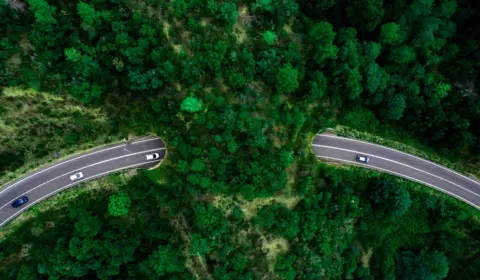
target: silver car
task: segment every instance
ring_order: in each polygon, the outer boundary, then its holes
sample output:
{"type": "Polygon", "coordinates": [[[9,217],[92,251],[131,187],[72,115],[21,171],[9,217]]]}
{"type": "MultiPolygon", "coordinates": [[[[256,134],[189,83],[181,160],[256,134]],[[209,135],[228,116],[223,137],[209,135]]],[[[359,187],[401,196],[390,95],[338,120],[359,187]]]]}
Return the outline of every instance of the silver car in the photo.
{"type": "Polygon", "coordinates": [[[78,172],[70,176],[71,181],[75,181],[84,177],[84,176],[82,172],[78,172]]]}

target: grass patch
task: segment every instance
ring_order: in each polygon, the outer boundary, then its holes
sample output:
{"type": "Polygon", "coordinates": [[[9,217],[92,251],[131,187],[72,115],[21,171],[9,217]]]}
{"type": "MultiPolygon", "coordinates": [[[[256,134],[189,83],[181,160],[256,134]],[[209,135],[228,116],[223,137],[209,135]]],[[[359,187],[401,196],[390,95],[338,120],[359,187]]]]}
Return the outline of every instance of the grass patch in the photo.
{"type": "Polygon", "coordinates": [[[244,199],[240,196],[230,196],[222,194],[214,195],[213,206],[221,210],[225,216],[229,216],[232,212],[235,207],[239,207],[242,211],[245,217],[246,222],[251,219],[257,215],[258,210],[264,207],[273,203],[279,203],[292,210],[302,198],[298,196],[280,196],[264,198],[256,198],[252,201],[248,201],[244,199]]]}
{"type": "Polygon", "coordinates": [[[288,240],[282,237],[276,237],[271,239],[267,239],[266,237],[262,235],[261,237],[262,243],[262,249],[263,251],[266,255],[268,265],[268,269],[270,272],[274,272],[277,259],[278,256],[283,254],[289,251],[289,245],[288,240]]]}
{"type": "Polygon", "coordinates": [[[98,108],[84,106],[72,98],[56,96],[48,93],[25,89],[11,87],[2,89],[0,94],[0,184],[2,185],[29,172],[46,164],[50,164],[60,159],[55,159],[55,152],[59,152],[61,157],[69,156],[77,152],[103,145],[117,142],[125,138],[110,123],[110,118],[98,108]]]}
{"type": "Polygon", "coordinates": [[[292,197],[280,196],[275,197],[261,198],[257,198],[252,201],[247,201],[242,199],[243,201],[239,206],[245,216],[245,220],[249,220],[257,215],[258,210],[266,206],[275,202],[282,204],[289,209],[293,209],[297,203],[302,199],[297,196],[292,197]]]}

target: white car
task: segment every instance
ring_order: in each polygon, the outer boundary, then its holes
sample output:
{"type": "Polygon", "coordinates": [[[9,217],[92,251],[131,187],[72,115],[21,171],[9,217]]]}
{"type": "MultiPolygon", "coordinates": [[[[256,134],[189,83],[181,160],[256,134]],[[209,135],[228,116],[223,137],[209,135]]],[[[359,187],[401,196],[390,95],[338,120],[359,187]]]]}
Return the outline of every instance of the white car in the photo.
{"type": "Polygon", "coordinates": [[[367,163],[369,162],[369,158],[367,156],[361,155],[357,155],[356,158],[356,160],[360,162],[367,163]]]}
{"type": "Polygon", "coordinates": [[[146,157],[147,160],[154,160],[159,158],[159,154],[157,153],[153,153],[151,154],[147,154],[146,157]]]}
{"type": "Polygon", "coordinates": [[[71,181],[75,181],[84,177],[84,176],[82,172],[78,172],[70,176],[71,181]]]}

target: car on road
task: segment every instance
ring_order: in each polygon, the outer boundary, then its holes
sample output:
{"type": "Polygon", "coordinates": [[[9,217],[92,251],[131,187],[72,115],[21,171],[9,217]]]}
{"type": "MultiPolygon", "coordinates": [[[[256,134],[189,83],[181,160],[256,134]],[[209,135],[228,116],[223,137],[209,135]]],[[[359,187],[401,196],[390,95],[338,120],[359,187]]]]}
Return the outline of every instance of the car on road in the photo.
{"type": "Polygon", "coordinates": [[[75,181],[84,177],[84,176],[82,172],[78,172],[70,176],[71,181],[75,181]]]}
{"type": "Polygon", "coordinates": [[[19,207],[24,204],[28,202],[29,201],[27,196],[22,196],[16,199],[16,200],[11,203],[12,207],[17,208],[15,207],[19,207]]]}
{"type": "Polygon", "coordinates": [[[369,162],[369,157],[364,155],[356,155],[356,160],[360,162],[367,163],[369,162]]]}
{"type": "Polygon", "coordinates": [[[146,157],[147,160],[154,160],[159,158],[159,154],[157,153],[153,153],[151,154],[147,154],[146,157]]]}

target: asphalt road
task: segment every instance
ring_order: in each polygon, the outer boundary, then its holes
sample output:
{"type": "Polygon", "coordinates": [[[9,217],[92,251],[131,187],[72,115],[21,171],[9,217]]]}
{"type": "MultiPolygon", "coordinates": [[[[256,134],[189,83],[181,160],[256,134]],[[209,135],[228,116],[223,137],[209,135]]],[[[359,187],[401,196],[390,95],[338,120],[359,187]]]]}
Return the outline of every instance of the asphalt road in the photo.
{"type": "Polygon", "coordinates": [[[370,168],[400,176],[423,184],[432,187],[467,203],[480,210],[480,182],[447,168],[421,158],[396,150],[375,144],[347,138],[339,137],[327,134],[320,134],[315,137],[312,146],[313,151],[318,158],[359,165],[368,168],[370,168]],[[362,163],[355,160],[355,156],[359,154],[366,155],[370,159],[368,163],[362,163]]]}
{"type": "Polygon", "coordinates": [[[66,159],[53,165],[37,171],[7,185],[0,189],[0,226],[2,226],[10,220],[38,202],[55,194],[60,191],[86,181],[104,176],[114,172],[131,168],[150,168],[158,164],[164,157],[166,152],[165,145],[160,139],[149,137],[148,138],[140,139],[131,143],[123,143],[94,150],[88,153],[66,159]],[[28,196],[29,202],[17,208],[13,208],[11,204],[15,199],[24,195],[28,196]],[[84,177],[74,182],[70,181],[70,175],[79,171],[83,172],[84,177]],[[158,160],[147,161],[145,154],[154,152],[159,153],[160,157],[158,160]]]}

